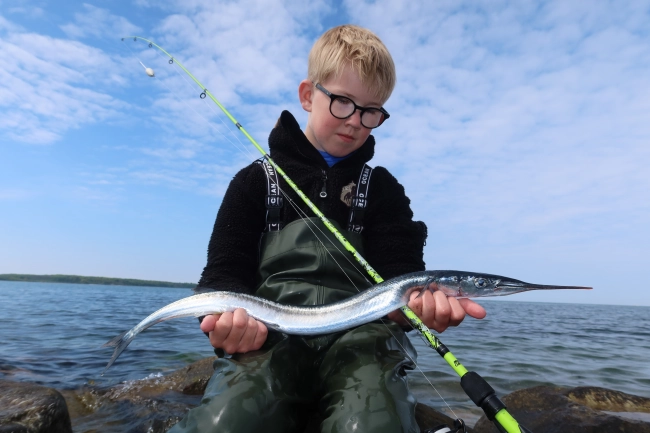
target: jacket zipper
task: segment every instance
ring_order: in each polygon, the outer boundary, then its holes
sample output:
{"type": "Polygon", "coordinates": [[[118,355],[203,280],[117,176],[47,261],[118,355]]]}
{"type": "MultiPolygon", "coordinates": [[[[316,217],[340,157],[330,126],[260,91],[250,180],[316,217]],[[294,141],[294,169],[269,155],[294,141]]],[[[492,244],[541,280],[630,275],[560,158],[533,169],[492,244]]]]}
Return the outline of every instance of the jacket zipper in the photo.
{"type": "Polygon", "coordinates": [[[323,169],[321,169],[322,173],[322,181],[323,183],[322,188],[320,193],[320,197],[322,198],[326,198],[327,196],[326,188],[327,176],[326,171],[323,169]]]}

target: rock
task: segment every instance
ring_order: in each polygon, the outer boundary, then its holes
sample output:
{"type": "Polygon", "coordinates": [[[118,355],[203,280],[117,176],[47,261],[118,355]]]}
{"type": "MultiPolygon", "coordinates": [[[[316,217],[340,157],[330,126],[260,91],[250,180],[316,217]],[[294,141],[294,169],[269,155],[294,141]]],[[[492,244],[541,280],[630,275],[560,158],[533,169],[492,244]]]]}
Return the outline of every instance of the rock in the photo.
{"type": "MultiPolygon", "coordinates": [[[[428,428],[432,428],[443,424],[449,426],[450,428],[454,426],[454,419],[447,416],[424,404],[417,404],[415,413],[418,424],[423,431],[428,428]]],[[[471,428],[467,426],[467,433],[477,433],[471,428]]]]}
{"type": "Polygon", "coordinates": [[[164,433],[175,424],[193,407],[197,406],[213,371],[212,364],[216,357],[210,357],[198,361],[164,376],[158,376],[125,382],[107,389],[88,387],[73,391],[63,391],[65,396],[76,431],[106,431],[106,426],[111,425],[110,431],[128,431],[132,433],[164,433]]]}
{"type": "MultiPolygon", "coordinates": [[[[200,360],[168,375],[126,382],[108,389],[87,388],[82,390],[64,392],[75,427],[75,431],[107,431],[106,426],[111,425],[110,431],[123,431],[149,433],[164,433],[175,424],[192,408],[198,405],[208,381],[213,373],[212,364],[215,357],[200,360]],[[116,419],[116,414],[129,414],[123,419],[116,419]]],[[[423,428],[429,428],[442,424],[453,425],[453,420],[445,415],[425,405],[418,404],[416,408],[416,419],[423,428]]],[[[315,411],[304,433],[319,432],[320,418],[315,411]]]]}
{"type": "Polygon", "coordinates": [[[187,395],[202,395],[208,382],[214,371],[213,366],[213,362],[218,357],[210,357],[199,360],[168,375],[126,382],[109,390],[105,396],[113,400],[127,400],[136,401],[148,398],[160,396],[171,391],[181,393],[187,395]]]}
{"type": "Polygon", "coordinates": [[[0,380],[0,433],[72,433],[71,421],[64,398],[59,392],[51,388],[33,384],[0,380]]]}
{"type": "MultiPolygon", "coordinates": [[[[545,386],[539,386],[513,392],[502,399],[511,415],[522,425],[536,433],[554,433],[571,432],[592,433],[650,433],[650,399],[598,387],[586,387],[568,388],[545,386]]],[[[474,427],[475,433],[490,433],[498,431],[483,415],[474,427]]]]}
{"type": "MultiPolygon", "coordinates": [[[[56,390],[33,384],[0,381],[0,433],[72,433],[71,418],[77,431],[95,431],[164,433],[200,402],[200,398],[212,373],[213,357],[200,360],[168,375],[127,382],[108,389],[89,388],[62,391],[65,398],[56,390]]],[[[565,388],[542,386],[514,392],[502,398],[511,414],[524,426],[536,433],[580,432],[585,433],[650,433],[650,399],[596,387],[565,388]]],[[[442,424],[453,426],[453,419],[419,403],[416,408],[416,418],[423,429],[442,424]]],[[[469,432],[478,433],[496,432],[494,425],[483,416],[469,432]]],[[[318,431],[320,420],[315,412],[305,433],[318,431]]]]}
{"type": "Polygon", "coordinates": [[[175,378],[177,385],[177,390],[187,395],[202,395],[206,387],[209,380],[214,372],[213,363],[217,357],[213,357],[209,358],[206,358],[193,363],[188,366],[173,373],[168,377],[175,378]]]}

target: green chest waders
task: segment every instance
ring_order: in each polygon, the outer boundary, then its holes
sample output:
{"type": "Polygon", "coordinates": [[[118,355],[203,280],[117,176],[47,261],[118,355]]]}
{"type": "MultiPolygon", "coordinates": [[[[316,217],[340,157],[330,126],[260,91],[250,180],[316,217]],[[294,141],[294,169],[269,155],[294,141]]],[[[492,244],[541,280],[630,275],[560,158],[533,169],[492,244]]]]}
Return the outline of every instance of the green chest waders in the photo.
{"type": "MultiPolygon", "coordinates": [[[[301,433],[318,416],[321,433],[357,432],[364,433],[420,432],[415,417],[415,400],[408,388],[406,370],[413,369],[416,353],[402,329],[392,322],[371,323],[340,333],[309,337],[271,332],[260,350],[218,359],[214,363],[215,372],[207,386],[200,406],[190,411],[169,433],[207,433],[301,433]]],[[[260,262],[255,295],[290,305],[315,305],[332,303],[349,297],[371,286],[363,271],[317,217],[292,222],[281,230],[279,224],[270,222],[260,244],[260,262]]],[[[356,203],[351,214],[350,231],[344,232],[349,242],[363,255],[360,227],[353,216],[356,203]]],[[[280,196],[274,190],[277,182],[270,182],[266,208],[279,214],[270,204],[280,196]]]]}
{"type": "MultiPolygon", "coordinates": [[[[291,222],[280,231],[266,232],[262,238],[260,248],[260,265],[258,273],[258,283],[255,295],[284,304],[297,305],[317,305],[333,303],[350,297],[368,288],[372,285],[365,276],[365,272],[343,248],[333,235],[317,217],[291,222]]],[[[363,255],[361,235],[357,233],[344,232],[347,240],[363,255]]],[[[339,229],[338,224],[332,223],[339,229]]]]}
{"type": "MultiPolygon", "coordinates": [[[[372,323],[344,332],[315,337],[292,336],[271,331],[261,350],[215,360],[215,373],[208,384],[200,406],[192,410],[169,432],[236,433],[246,432],[277,433],[303,432],[306,424],[319,416],[321,432],[361,432],[366,433],[419,432],[414,415],[416,401],[408,389],[406,370],[414,368],[405,351],[415,360],[415,350],[399,326],[385,320],[386,324],[372,323]]],[[[358,293],[346,275],[362,290],[370,285],[343,253],[333,247],[324,247],[314,236],[311,230],[323,236],[313,225],[325,230],[318,219],[309,219],[309,227],[305,221],[295,221],[280,231],[267,233],[263,236],[259,283],[256,295],[287,303],[305,305],[334,302],[358,293]]],[[[350,241],[361,247],[358,236],[346,232],[350,241]]]]}

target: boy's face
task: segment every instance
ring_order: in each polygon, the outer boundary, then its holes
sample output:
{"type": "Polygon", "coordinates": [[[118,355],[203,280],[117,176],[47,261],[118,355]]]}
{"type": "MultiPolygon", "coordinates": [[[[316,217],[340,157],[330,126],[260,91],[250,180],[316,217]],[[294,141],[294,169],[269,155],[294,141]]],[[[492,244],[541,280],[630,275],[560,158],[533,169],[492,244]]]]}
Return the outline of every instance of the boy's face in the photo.
{"type": "Polygon", "coordinates": [[[370,134],[371,130],[361,125],[360,118],[360,111],[356,110],[351,116],[345,119],[339,119],[333,116],[330,111],[331,98],[323,92],[315,87],[315,84],[320,84],[331,93],[348,97],[359,106],[379,108],[383,105],[383,101],[372,95],[357,75],[350,67],[346,65],[340,76],[331,78],[321,83],[313,83],[309,80],[303,80],[299,87],[299,96],[303,108],[310,113],[305,131],[305,135],[316,149],[326,152],[333,156],[340,157],[345,156],[361,147],[365,142],[370,134]]]}

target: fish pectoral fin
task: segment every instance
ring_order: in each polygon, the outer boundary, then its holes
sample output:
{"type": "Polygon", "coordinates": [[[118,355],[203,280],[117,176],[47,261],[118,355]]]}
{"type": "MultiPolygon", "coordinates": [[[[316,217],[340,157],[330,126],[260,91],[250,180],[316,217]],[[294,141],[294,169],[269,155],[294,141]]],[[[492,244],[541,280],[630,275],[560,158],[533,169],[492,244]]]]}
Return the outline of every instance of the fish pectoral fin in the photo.
{"type": "Polygon", "coordinates": [[[267,327],[273,330],[279,331],[280,329],[280,325],[276,323],[268,322],[264,321],[266,322],[263,322],[267,327]]]}
{"type": "Polygon", "coordinates": [[[416,299],[422,296],[426,291],[430,291],[432,293],[438,290],[438,286],[436,282],[434,281],[428,281],[424,286],[418,295],[416,299]]]}

